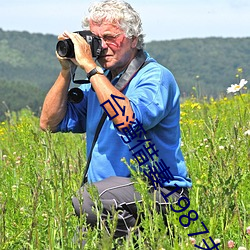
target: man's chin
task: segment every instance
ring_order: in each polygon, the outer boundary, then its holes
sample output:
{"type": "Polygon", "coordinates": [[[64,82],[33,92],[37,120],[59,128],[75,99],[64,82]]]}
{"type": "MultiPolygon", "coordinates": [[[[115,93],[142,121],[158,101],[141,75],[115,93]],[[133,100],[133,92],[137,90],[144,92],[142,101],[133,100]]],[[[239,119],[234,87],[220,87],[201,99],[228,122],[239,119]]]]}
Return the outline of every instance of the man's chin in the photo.
{"type": "Polygon", "coordinates": [[[98,59],[99,64],[103,67],[103,68],[108,69],[112,68],[113,65],[111,61],[109,61],[104,58],[102,58],[98,59]]]}

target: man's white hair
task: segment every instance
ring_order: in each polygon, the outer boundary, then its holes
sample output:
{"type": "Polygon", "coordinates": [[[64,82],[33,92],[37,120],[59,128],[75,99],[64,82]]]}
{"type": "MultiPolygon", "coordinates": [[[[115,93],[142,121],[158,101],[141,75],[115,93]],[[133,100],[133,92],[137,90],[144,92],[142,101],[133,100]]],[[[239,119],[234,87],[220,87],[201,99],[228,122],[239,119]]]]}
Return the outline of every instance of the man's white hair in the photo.
{"type": "Polygon", "coordinates": [[[138,38],[137,49],[143,49],[144,45],[144,36],[142,33],[142,24],[141,19],[138,13],[132,8],[130,4],[124,1],[116,0],[105,0],[100,2],[97,2],[90,6],[89,11],[89,15],[84,18],[82,24],[83,28],[89,29],[89,24],[91,20],[96,23],[101,24],[104,20],[117,25],[125,32],[126,37],[131,38],[136,37],[138,38]]]}

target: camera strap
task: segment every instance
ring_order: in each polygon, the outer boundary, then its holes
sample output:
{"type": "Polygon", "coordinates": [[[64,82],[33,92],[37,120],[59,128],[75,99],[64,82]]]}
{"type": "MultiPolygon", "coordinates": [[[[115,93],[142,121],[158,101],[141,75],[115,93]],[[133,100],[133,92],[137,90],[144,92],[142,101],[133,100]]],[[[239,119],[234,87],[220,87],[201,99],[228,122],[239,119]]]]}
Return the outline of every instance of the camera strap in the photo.
{"type": "MultiPolygon", "coordinates": [[[[140,69],[147,65],[150,61],[146,61],[146,56],[143,51],[144,50],[139,50],[136,56],[131,62],[125,71],[121,76],[115,86],[118,90],[122,92],[128,85],[132,79],[140,69]]],[[[107,116],[106,112],[104,112],[98,124],[93,141],[92,142],[91,148],[86,165],[82,182],[81,186],[83,186],[87,181],[87,174],[89,167],[90,162],[92,157],[92,153],[96,142],[100,133],[102,127],[105,121],[107,116]]]]}

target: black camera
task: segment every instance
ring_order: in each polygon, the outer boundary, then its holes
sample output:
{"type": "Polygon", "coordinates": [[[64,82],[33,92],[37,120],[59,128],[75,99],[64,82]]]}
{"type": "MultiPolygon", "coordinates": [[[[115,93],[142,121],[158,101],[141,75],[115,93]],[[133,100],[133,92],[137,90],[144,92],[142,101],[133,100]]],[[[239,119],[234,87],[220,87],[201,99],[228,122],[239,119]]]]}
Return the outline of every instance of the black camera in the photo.
{"type": "MultiPolygon", "coordinates": [[[[90,45],[92,54],[93,57],[97,58],[100,54],[102,50],[102,44],[101,39],[94,35],[91,31],[87,30],[83,30],[85,31],[79,31],[73,32],[80,34],[87,42],[90,45]]],[[[75,56],[74,48],[74,44],[72,43],[71,39],[67,39],[58,41],[56,46],[56,50],[59,56],[63,57],[74,58],[75,56]]]]}

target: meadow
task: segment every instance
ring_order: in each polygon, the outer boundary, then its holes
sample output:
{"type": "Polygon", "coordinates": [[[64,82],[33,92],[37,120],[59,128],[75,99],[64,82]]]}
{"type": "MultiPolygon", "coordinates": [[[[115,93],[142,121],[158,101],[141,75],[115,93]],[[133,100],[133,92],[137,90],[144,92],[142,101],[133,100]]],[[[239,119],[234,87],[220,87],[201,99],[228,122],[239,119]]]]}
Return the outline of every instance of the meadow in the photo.
{"type": "MultiPolygon", "coordinates": [[[[107,234],[100,220],[98,229],[89,228],[86,234],[87,242],[86,249],[121,249],[184,250],[198,249],[194,244],[208,249],[202,239],[206,241],[210,249],[214,249],[210,237],[216,242],[221,242],[217,249],[250,249],[250,115],[250,94],[238,92],[234,95],[230,94],[217,100],[205,98],[199,99],[194,97],[186,100],[181,105],[182,150],[194,185],[190,191],[190,207],[182,213],[176,213],[170,210],[167,215],[168,227],[164,225],[162,216],[154,211],[154,203],[149,198],[146,184],[138,173],[133,173],[134,178],[138,181],[137,189],[141,192],[144,201],[138,208],[144,215],[141,221],[141,229],[137,235],[134,229],[126,240],[113,240],[112,235],[117,221],[107,221],[111,231],[111,235],[107,234]],[[198,220],[190,222],[189,227],[183,227],[180,223],[179,218],[181,214],[187,215],[189,210],[195,210],[199,216],[198,220]],[[210,232],[190,237],[188,234],[203,231],[202,221],[210,232]]],[[[76,227],[87,226],[83,215],[79,221],[75,216],[70,198],[75,195],[80,186],[86,161],[85,154],[85,139],[83,134],[53,134],[40,131],[39,126],[39,120],[28,108],[17,113],[7,112],[5,121],[0,123],[0,249],[12,250],[29,249],[39,250],[81,249],[77,239],[83,237],[77,233],[76,227]]],[[[95,197],[97,215],[100,211],[101,205],[95,197]]],[[[134,165],[133,160],[128,165],[134,165]]]]}

